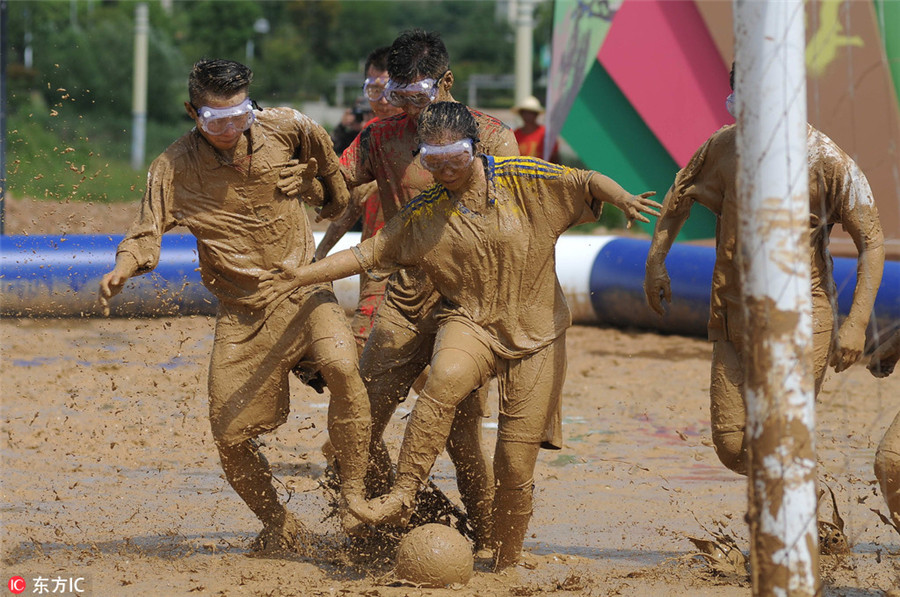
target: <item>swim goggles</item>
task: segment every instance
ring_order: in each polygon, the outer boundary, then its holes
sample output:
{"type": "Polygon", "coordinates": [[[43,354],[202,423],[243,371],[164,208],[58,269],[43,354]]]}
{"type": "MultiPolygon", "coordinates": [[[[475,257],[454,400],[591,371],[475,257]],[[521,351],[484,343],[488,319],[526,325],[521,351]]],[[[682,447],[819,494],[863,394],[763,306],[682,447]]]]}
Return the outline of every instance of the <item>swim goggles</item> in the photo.
{"type": "Polygon", "coordinates": [[[366,78],[363,87],[364,96],[371,102],[379,102],[385,95],[386,85],[390,83],[390,79],[386,77],[380,77],[376,78],[366,78]]]}
{"type": "Polygon", "coordinates": [[[230,126],[237,132],[243,132],[250,128],[255,120],[255,116],[253,111],[254,105],[252,99],[248,98],[238,105],[224,108],[214,108],[202,105],[197,111],[198,121],[201,128],[210,135],[218,136],[224,134],[230,126]]]}
{"type": "Polygon", "coordinates": [[[428,78],[406,85],[396,83],[390,79],[385,87],[384,94],[389,103],[397,107],[403,107],[409,103],[418,108],[423,108],[430,104],[437,97],[438,91],[438,82],[443,78],[443,74],[439,79],[428,78]]]}
{"type": "Polygon", "coordinates": [[[472,139],[466,138],[447,145],[432,145],[423,143],[419,146],[418,153],[419,159],[423,167],[432,172],[448,167],[454,170],[463,169],[474,161],[474,144],[472,139]]]}

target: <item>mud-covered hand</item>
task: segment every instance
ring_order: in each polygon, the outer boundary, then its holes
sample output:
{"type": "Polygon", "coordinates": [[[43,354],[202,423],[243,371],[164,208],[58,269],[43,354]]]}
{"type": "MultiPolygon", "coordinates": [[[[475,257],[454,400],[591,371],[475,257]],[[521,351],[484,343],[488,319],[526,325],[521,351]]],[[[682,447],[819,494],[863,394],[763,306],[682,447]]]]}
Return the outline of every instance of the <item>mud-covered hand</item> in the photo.
{"type": "Polygon", "coordinates": [[[672,300],[670,279],[664,263],[653,263],[649,261],[647,262],[643,287],[648,304],[653,311],[662,316],[666,315],[662,302],[663,298],[670,305],[672,300]]]}
{"type": "Polygon", "coordinates": [[[649,198],[656,195],[656,191],[648,191],[637,195],[633,195],[624,204],[616,206],[622,210],[626,217],[627,222],[626,227],[631,229],[632,223],[636,220],[649,224],[649,219],[643,214],[648,214],[660,217],[659,210],[663,207],[660,203],[649,198]]]}
{"type": "Polygon", "coordinates": [[[258,276],[257,296],[264,297],[265,302],[270,300],[271,294],[276,288],[290,284],[295,287],[301,287],[303,284],[299,277],[300,270],[292,267],[285,267],[262,272],[258,276]]]}
{"type": "Polygon", "coordinates": [[[861,326],[856,324],[848,318],[844,322],[840,328],[835,346],[829,363],[837,373],[845,370],[858,361],[863,351],[865,343],[865,326],[861,326]]]}
{"type": "MultiPolygon", "coordinates": [[[[304,199],[310,202],[307,198],[310,194],[311,187],[315,186],[318,169],[318,165],[315,158],[310,158],[307,162],[303,163],[296,159],[290,160],[286,166],[280,171],[280,179],[277,184],[280,191],[288,197],[304,199]]],[[[309,203],[316,207],[322,203],[309,203]]]]}
{"type": "Polygon", "coordinates": [[[110,316],[110,311],[109,300],[121,292],[128,279],[134,275],[137,269],[137,263],[125,253],[121,253],[117,256],[115,268],[102,277],[99,287],[98,303],[104,316],[110,316]]]}
{"type": "Polygon", "coordinates": [[[897,360],[896,356],[892,359],[881,358],[879,355],[873,355],[868,364],[867,368],[874,377],[879,378],[887,377],[893,373],[897,360]]]}
{"type": "Polygon", "coordinates": [[[892,374],[900,357],[900,331],[896,331],[887,341],[883,342],[876,348],[871,357],[867,367],[873,376],[880,378],[886,377],[892,374]]]}

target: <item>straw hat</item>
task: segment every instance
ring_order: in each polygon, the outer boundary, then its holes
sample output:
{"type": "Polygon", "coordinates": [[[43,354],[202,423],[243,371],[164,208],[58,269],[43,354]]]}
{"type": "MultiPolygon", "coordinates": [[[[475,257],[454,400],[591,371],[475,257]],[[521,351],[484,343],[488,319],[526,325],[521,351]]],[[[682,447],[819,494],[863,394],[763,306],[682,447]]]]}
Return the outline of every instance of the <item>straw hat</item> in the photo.
{"type": "Polygon", "coordinates": [[[521,101],[521,102],[514,106],[511,110],[514,114],[519,115],[520,111],[524,110],[536,112],[540,114],[545,111],[539,100],[534,96],[528,96],[521,101]]]}

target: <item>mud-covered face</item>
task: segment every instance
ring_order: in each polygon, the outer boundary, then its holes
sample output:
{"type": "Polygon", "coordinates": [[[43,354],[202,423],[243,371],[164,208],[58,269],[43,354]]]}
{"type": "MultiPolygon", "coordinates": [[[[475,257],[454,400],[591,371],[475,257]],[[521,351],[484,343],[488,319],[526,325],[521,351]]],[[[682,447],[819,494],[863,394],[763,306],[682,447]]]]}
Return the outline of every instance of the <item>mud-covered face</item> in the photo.
{"type": "Polygon", "coordinates": [[[475,150],[473,140],[448,133],[443,135],[438,139],[431,139],[420,144],[418,153],[420,162],[424,167],[430,171],[435,181],[439,183],[449,190],[455,192],[463,189],[472,178],[474,165],[475,150]]]}
{"type": "Polygon", "coordinates": [[[436,79],[423,77],[408,84],[401,84],[391,80],[386,87],[385,96],[392,105],[402,108],[413,121],[417,121],[421,113],[432,103],[436,101],[442,101],[442,97],[446,97],[448,91],[442,92],[442,86],[448,89],[452,81],[452,75],[448,77],[449,70],[436,79]]]}
{"type": "Polygon", "coordinates": [[[474,145],[472,139],[466,138],[447,144],[434,144],[422,143],[419,147],[418,155],[422,166],[433,173],[442,169],[461,170],[469,166],[474,158],[474,145]]]}
{"type": "Polygon", "coordinates": [[[199,132],[211,145],[221,150],[228,150],[233,148],[242,134],[249,129],[255,120],[252,101],[247,96],[245,91],[232,96],[226,97],[208,97],[202,106],[196,107],[189,103],[185,104],[188,113],[195,121],[199,132]]]}
{"type": "Polygon", "coordinates": [[[386,87],[389,82],[389,77],[387,71],[380,71],[371,66],[367,72],[367,77],[364,85],[363,92],[373,112],[380,120],[401,113],[402,109],[393,105],[388,102],[385,91],[386,87]]]}

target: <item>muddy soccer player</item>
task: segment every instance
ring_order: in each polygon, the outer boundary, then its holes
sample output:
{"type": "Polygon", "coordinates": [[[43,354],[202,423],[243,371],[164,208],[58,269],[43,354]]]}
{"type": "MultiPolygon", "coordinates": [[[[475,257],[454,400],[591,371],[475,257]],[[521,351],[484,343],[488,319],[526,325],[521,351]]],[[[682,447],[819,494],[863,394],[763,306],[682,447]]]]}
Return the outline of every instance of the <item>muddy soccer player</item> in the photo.
{"type": "MultiPolygon", "coordinates": [[[[900,412],[895,417],[883,436],[877,448],[874,467],[875,474],[881,488],[883,496],[889,510],[889,515],[896,528],[900,533],[900,412]]],[[[893,373],[896,364],[900,358],[900,330],[897,330],[876,348],[871,357],[867,368],[873,376],[881,378],[886,377],[893,373]]]]}
{"type": "MultiPolygon", "coordinates": [[[[436,101],[453,101],[451,90],[454,78],[446,48],[439,34],[412,29],[394,39],[388,59],[389,82],[385,88],[386,100],[405,111],[401,115],[372,123],[354,141],[340,157],[343,170],[350,188],[376,180],[385,221],[390,222],[405,205],[434,182],[433,175],[414,158],[418,117],[425,108],[436,101]]],[[[382,436],[398,405],[407,395],[412,385],[429,363],[437,329],[436,315],[441,298],[422,269],[411,263],[408,268],[392,273],[387,284],[386,297],[379,309],[360,361],[360,369],[368,391],[372,414],[371,472],[368,487],[369,495],[378,495],[389,489],[392,477],[391,460],[382,436]]],[[[475,534],[476,548],[487,548],[490,535],[490,508],[493,485],[491,470],[482,447],[482,415],[487,411],[486,387],[473,393],[459,404],[447,445],[447,451],[455,467],[460,495],[475,534]]],[[[481,128],[479,151],[493,155],[515,155],[518,147],[511,129],[496,119],[474,110],[469,110],[481,128]]],[[[376,277],[384,272],[370,271],[376,277]]]]}
{"type": "MultiPolygon", "coordinates": [[[[316,248],[315,255],[318,260],[324,258],[335,245],[353,226],[358,221],[362,221],[361,240],[371,238],[385,223],[376,181],[351,188],[351,200],[344,213],[330,224],[316,248]]],[[[385,88],[389,80],[387,65],[390,46],[384,46],[372,51],[367,58],[364,69],[365,77],[363,93],[376,117],[364,125],[401,114],[403,110],[387,101],[385,94],[385,88]]],[[[376,313],[383,301],[387,282],[387,278],[377,279],[361,276],[358,303],[352,316],[350,324],[361,355],[374,323],[376,313]]]]}
{"type": "MultiPolygon", "coordinates": [[[[740,248],[738,224],[736,125],[728,125],[715,132],[697,151],[686,166],[679,171],[663,202],[662,214],[656,224],[647,259],[644,286],[648,305],[660,315],[664,314],[663,300],[672,301],[670,282],[665,265],[665,258],[695,202],[701,204],[717,216],[716,253],[711,292],[708,337],[713,344],[710,387],[710,411],[714,448],[721,462],[736,473],[747,474],[747,448],[745,441],[743,338],[746,324],[741,303],[741,283],[737,258],[740,248]]],[[[829,364],[838,372],[845,370],[859,359],[864,349],[867,325],[882,276],[884,255],[882,231],[872,193],[866,178],[855,162],[828,137],[807,124],[807,150],[809,170],[809,250],[813,312],[813,359],[816,396],[820,388],[829,364]],[[859,252],[855,291],[849,314],[836,331],[836,294],[831,269],[832,258],[828,250],[829,235],[835,224],[840,224],[853,240],[859,252]]],[[[731,84],[734,89],[734,71],[732,67],[731,84]]],[[[733,104],[733,96],[729,96],[729,110],[733,104]]]]}
{"type": "MultiPolygon", "coordinates": [[[[498,439],[492,465],[497,487],[492,503],[493,529],[491,540],[495,570],[508,567],[518,562],[531,515],[535,464],[540,448],[561,448],[561,391],[566,369],[565,333],[572,319],[555,271],[555,245],[559,236],[573,225],[597,219],[604,201],[622,209],[629,220],[649,221],[642,213],[658,214],[652,191],[635,197],[607,177],[595,172],[568,168],[528,157],[494,157],[479,153],[479,122],[465,106],[454,102],[438,102],[426,108],[417,127],[416,159],[437,183],[411,200],[374,238],[283,276],[294,276],[294,284],[312,284],[370,271],[389,271],[419,265],[439,294],[435,317],[437,328],[429,375],[408,422],[397,465],[397,479],[391,492],[370,502],[371,511],[358,513],[376,524],[401,521],[409,515],[417,493],[450,434],[459,404],[494,375],[498,378],[500,391],[498,439]]],[[[283,280],[273,277],[268,283],[281,285],[283,280]]]]}
{"type": "Polygon", "coordinates": [[[290,108],[257,109],[248,94],[253,74],[247,66],[229,60],[202,60],[193,65],[188,84],[189,99],[184,108],[197,125],[152,162],[139,214],[117,249],[115,268],[100,281],[100,303],[108,315],[110,299],[121,291],[128,278],[150,272],[158,263],[162,233],[178,225],[186,226],[196,238],[202,282],[219,299],[208,380],[209,416],[213,435],[227,481],[261,521],[264,528],[251,546],[254,550],[305,550],[303,525],[278,498],[269,466],[255,438],[284,424],[289,414],[289,372],[300,362],[321,373],[329,388],[328,431],[343,472],[342,498],[350,504],[362,505],[370,421],[368,401],[359,372],[352,334],[329,284],[299,288],[288,283],[259,285],[261,272],[311,263],[315,246],[304,206],[296,197],[300,196],[320,207],[322,217],[338,216],[348,201],[348,192],[327,132],[306,116],[290,108]],[[279,174],[288,165],[303,174],[284,181],[279,174]]]}

